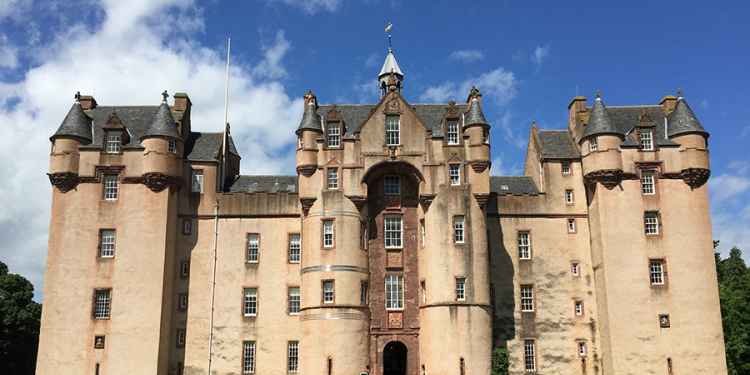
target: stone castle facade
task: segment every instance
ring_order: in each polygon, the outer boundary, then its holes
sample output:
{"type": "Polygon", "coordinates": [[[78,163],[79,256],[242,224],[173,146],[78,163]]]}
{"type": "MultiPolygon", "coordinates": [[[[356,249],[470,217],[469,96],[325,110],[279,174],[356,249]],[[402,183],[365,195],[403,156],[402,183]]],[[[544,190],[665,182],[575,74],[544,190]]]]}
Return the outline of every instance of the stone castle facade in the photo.
{"type": "Polygon", "coordinates": [[[511,374],[726,374],[706,182],[709,176],[708,135],[682,96],[666,96],[656,105],[607,107],[598,95],[590,106],[584,97],[572,98],[567,130],[531,129],[523,176],[490,176],[490,139],[479,90],[472,88],[465,103],[409,104],[401,92],[404,76],[391,50],[378,77],[381,99],[373,105],[321,105],[310,91],[304,97],[304,113],[297,131],[296,176],[240,176],[240,158],[230,132],[202,133],[191,131],[191,100],[182,92],[158,106],[102,106],[89,96],[79,96],[52,139],[49,174],[53,196],[37,374],[178,374],[443,375],[490,374],[492,349],[508,347],[511,374]]]}

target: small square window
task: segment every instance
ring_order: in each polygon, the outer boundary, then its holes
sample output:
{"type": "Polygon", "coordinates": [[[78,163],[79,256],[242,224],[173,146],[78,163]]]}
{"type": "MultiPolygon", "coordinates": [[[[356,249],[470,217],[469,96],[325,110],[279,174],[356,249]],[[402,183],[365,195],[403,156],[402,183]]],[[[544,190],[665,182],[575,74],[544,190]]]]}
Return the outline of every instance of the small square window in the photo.
{"type": "Polygon", "coordinates": [[[574,314],[579,317],[584,315],[584,308],[583,301],[577,300],[575,301],[574,302],[574,314]]]}
{"type": "Polygon", "coordinates": [[[455,292],[457,301],[465,301],[465,288],[466,278],[464,277],[457,277],[456,280],[456,287],[455,292]]]}
{"type": "Polygon", "coordinates": [[[384,176],[384,195],[400,195],[400,176],[384,176]]]}
{"type": "Polygon", "coordinates": [[[97,349],[104,349],[105,347],[105,336],[103,335],[96,335],[94,339],[94,348],[97,349]]]}
{"type": "Polygon", "coordinates": [[[659,314],[659,320],[660,328],[669,328],[671,327],[670,318],[669,314],[659,314]]]}
{"type": "Polygon", "coordinates": [[[449,164],[449,177],[450,185],[455,186],[460,185],[461,183],[460,169],[460,165],[458,164],[449,164]]]}
{"type": "Polygon", "coordinates": [[[570,162],[565,161],[561,163],[561,167],[562,175],[566,176],[571,175],[571,166],[570,162]]]}
{"type": "Polygon", "coordinates": [[[565,190],[565,201],[567,205],[571,205],[574,204],[574,193],[572,189],[567,189],[569,190],[565,190]]]}
{"type": "Polygon", "coordinates": [[[596,151],[598,151],[598,141],[596,137],[592,137],[589,141],[589,148],[591,152],[596,151]]]}
{"type": "Polygon", "coordinates": [[[336,168],[328,168],[327,171],[327,189],[332,190],[338,189],[339,184],[338,183],[338,169],[336,168]]]}
{"type": "Polygon", "coordinates": [[[322,280],[322,303],[329,304],[334,303],[335,299],[335,289],[334,280],[322,280]]]}

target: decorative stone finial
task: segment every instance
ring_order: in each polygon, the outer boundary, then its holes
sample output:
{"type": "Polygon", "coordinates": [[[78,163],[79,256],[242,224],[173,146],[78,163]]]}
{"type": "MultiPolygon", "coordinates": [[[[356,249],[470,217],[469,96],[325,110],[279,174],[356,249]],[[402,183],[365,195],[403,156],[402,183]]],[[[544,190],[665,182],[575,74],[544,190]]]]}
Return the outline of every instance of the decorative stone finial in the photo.
{"type": "Polygon", "coordinates": [[[164,90],[161,95],[162,95],[163,99],[162,100],[163,103],[166,103],[167,101],[167,97],[168,99],[169,95],[167,91],[168,90],[164,90]]]}
{"type": "Polygon", "coordinates": [[[470,88],[469,99],[471,101],[476,101],[482,98],[480,97],[482,96],[480,91],[476,86],[472,86],[471,90],[470,88]]]}
{"type": "Polygon", "coordinates": [[[306,93],[305,93],[303,97],[305,106],[317,106],[317,100],[315,94],[311,91],[313,90],[308,89],[306,93]]]}
{"type": "Polygon", "coordinates": [[[678,88],[677,93],[677,100],[681,100],[684,99],[683,92],[682,88],[678,88]]]}
{"type": "Polygon", "coordinates": [[[74,96],[75,102],[76,103],[80,103],[80,100],[81,96],[80,91],[77,91],[74,96]]]}

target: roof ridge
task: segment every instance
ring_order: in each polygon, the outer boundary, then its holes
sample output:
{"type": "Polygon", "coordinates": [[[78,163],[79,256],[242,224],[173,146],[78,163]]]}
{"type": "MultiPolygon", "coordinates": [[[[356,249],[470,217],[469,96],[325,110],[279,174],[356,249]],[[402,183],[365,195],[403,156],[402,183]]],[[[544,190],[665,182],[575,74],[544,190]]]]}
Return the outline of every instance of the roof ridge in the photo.
{"type": "Polygon", "coordinates": [[[606,109],[631,108],[635,108],[652,107],[656,108],[657,107],[661,108],[661,105],[655,104],[641,104],[639,105],[617,105],[613,106],[607,105],[606,109]]]}

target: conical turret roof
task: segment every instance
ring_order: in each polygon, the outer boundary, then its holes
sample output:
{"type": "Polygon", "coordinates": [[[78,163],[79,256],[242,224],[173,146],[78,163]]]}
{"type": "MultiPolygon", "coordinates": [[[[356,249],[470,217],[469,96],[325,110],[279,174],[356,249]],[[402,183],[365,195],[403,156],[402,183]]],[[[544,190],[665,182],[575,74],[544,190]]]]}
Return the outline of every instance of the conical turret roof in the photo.
{"type": "Polygon", "coordinates": [[[591,112],[588,124],[585,129],[583,134],[583,138],[595,135],[610,134],[622,135],[617,129],[610,119],[605,106],[600,96],[598,94],[591,112]]]}
{"type": "Polygon", "coordinates": [[[466,113],[464,119],[464,125],[465,127],[473,125],[483,125],[490,126],[486,119],[481,108],[481,103],[479,99],[481,96],[479,90],[474,87],[472,87],[469,97],[469,109],[466,113]]]}
{"type": "Polygon", "coordinates": [[[707,133],[685,100],[680,97],[673,112],[668,117],[668,137],[673,137],[679,135],[691,133],[699,133],[705,135],[709,135],[707,133]]]}
{"type": "Polygon", "coordinates": [[[388,52],[383,65],[380,72],[378,76],[380,78],[391,73],[392,72],[397,75],[403,77],[404,75],[399,66],[393,53],[393,50],[389,48],[388,52]]]}
{"type": "Polygon", "coordinates": [[[322,132],[321,122],[321,118],[317,111],[318,107],[316,98],[312,91],[308,91],[304,97],[304,113],[297,131],[297,135],[304,130],[311,130],[319,132],[322,132]]]}
{"type": "Polygon", "coordinates": [[[150,126],[141,137],[141,139],[152,137],[157,137],[178,138],[180,137],[177,131],[177,127],[168,104],[164,100],[154,116],[150,126]]]}
{"type": "Polygon", "coordinates": [[[86,144],[91,143],[92,139],[91,120],[84,112],[79,102],[75,102],[59,127],[55,133],[50,139],[53,140],[60,137],[70,137],[79,139],[86,144]]]}

